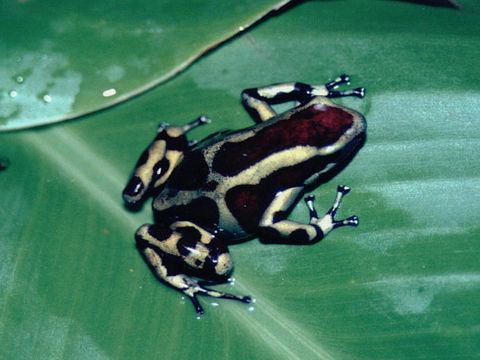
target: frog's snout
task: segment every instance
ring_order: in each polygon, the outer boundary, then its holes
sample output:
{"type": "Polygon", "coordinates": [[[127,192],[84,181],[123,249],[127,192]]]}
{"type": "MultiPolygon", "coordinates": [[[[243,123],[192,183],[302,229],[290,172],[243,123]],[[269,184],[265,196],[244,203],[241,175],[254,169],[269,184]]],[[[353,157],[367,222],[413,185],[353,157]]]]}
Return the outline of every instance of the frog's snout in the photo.
{"type": "Polygon", "coordinates": [[[134,175],[130,180],[124,190],[122,194],[122,196],[125,202],[129,204],[135,204],[142,199],[142,197],[145,191],[145,186],[142,181],[139,177],[134,175]]]}

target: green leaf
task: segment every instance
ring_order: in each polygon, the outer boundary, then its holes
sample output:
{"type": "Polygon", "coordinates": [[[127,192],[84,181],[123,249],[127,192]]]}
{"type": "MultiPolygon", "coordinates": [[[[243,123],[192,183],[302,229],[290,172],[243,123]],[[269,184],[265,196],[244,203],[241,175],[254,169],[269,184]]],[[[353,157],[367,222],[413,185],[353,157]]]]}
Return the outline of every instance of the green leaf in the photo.
{"type": "Polygon", "coordinates": [[[458,3],[457,5],[456,2],[452,0],[396,0],[399,1],[403,1],[415,3],[432,6],[446,7],[449,8],[459,9],[458,3]]]}
{"type": "Polygon", "coordinates": [[[273,9],[283,6],[290,0],[207,1],[195,0],[127,1],[129,0],[90,2],[76,0],[61,2],[51,0],[35,1],[22,1],[4,0],[0,14],[0,48],[2,55],[0,59],[0,130],[24,128],[74,118],[122,102],[167,80],[184,69],[205,52],[246,28],[273,9]]]}
{"type": "MultiPolygon", "coordinates": [[[[480,8],[476,0],[462,0],[462,11],[421,7],[407,2],[353,1],[308,1],[224,45],[171,81],[139,97],[103,112],[53,127],[0,134],[0,156],[11,163],[0,175],[0,357],[7,359],[293,359],[476,359],[480,353],[480,272],[479,255],[480,171],[477,156],[480,151],[480,69],[475,63],[480,57],[480,8]],[[359,154],[337,178],[315,191],[317,207],[327,211],[339,182],[352,187],[338,216],[359,215],[359,228],[339,229],[315,246],[269,246],[253,241],[230,247],[236,264],[235,284],[222,287],[234,293],[251,295],[257,300],[253,305],[201,298],[207,314],[198,321],[190,302],[156,280],[135,249],[133,234],[138,226],[153,219],[149,206],[134,214],[123,207],[120,194],[138,156],[153,136],[159,121],[182,125],[200,114],[207,114],[214,122],[191,133],[194,139],[223,128],[239,128],[253,123],[240,105],[239,94],[243,88],[293,80],[319,84],[343,72],[352,75],[352,86],[366,86],[367,98],[338,100],[364,113],[368,122],[368,141],[359,154]]],[[[308,210],[300,203],[290,217],[303,222],[308,221],[308,210]]]]}

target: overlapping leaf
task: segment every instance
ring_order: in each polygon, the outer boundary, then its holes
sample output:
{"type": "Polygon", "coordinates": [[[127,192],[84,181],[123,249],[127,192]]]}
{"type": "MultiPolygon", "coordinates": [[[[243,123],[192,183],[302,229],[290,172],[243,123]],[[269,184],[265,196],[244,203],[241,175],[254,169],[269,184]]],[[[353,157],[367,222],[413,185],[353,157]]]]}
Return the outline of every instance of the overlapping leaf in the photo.
{"type": "Polygon", "coordinates": [[[137,95],[170,78],[184,69],[202,54],[246,28],[270,12],[286,4],[290,0],[232,1],[217,1],[213,2],[184,0],[138,1],[106,1],[87,3],[78,0],[65,2],[47,1],[20,1],[6,0],[2,5],[0,16],[0,48],[2,54],[0,58],[0,131],[41,125],[77,117],[118,103],[137,95]]]}

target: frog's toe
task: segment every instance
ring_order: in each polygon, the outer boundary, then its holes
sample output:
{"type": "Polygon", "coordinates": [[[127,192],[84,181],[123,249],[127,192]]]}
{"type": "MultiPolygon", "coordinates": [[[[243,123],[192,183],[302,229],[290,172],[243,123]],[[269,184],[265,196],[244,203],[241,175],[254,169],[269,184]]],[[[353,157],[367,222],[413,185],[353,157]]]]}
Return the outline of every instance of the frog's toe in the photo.
{"type": "Polygon", "coordinates": [[[358,226],[359,222],[359,221],[358,217],[354,215],[346,219],[337,221],[335,219],[333,222],[333,226],[334,228],[342,226],[358,226]]]}
{"type": "Polygon", "coordinates": [[[203,308],[200,304],[196,296],[189,296],[190,300],[191,300],[197,314],[198,315],[200,316],[204,314],[205,312],[203,308]]]}
{"type": "Polygon", "coordinates": [[[204,315],[204,310],[199,301],[196,295],[210,296],[210,297],[227,299],[239,301],[245,303],[251,303],[253,299],[249,296],[242,296],[226,293],[208,289],[202,286],[196,281],[195,284],[191,284],[187,289],[181,290],[185,295],[189,297],[198,315],[204,315]]]}
{"type": "Polygon", "coordinates": [[[163,132],[164,130],[170,126],[170,124],[166,122],[162,122],[158,125],[157,129],[157,133],[163,132]]]}

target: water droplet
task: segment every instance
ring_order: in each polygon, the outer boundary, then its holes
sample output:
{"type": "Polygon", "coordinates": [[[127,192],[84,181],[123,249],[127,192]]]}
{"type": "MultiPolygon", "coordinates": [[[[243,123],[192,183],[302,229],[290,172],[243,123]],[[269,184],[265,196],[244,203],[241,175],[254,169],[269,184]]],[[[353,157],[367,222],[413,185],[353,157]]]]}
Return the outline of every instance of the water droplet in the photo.
{"type": "Polygon", "coordinates": [[[46,103],[50,103],[52,100],[51,96],[47,94],[43,96],[43,101],[46,103]]]}
{"type": "Polygon", "coordinates": [[[112,96],[116,94],[116,89],[113,88],[103,91],[102,95],[105,97],[109,97],[112,96]]]}
{"type": "Polygon", "coordinates": [[[216,302],[212,302],[209,304],[213,307],[216,307],[220,305],[216,302]]]}
{"type": "Polygon", "coordinates": [[[9,92],[9,96],[13,98],[14,98],[18,95],[16,91],[14,90],[13,90],[9,92]]]}
{"type": "Polygon", "coordinates": [[[23,76],[18,76],[16,77],[16,81],[19,85],[20,84],[24,82],[24,80],[23,76]]]}
{"type": "Polygon", "coordinates": [[[256,309],[255,308],[254,306],[250,306],[249,308],[248,306],[248,311],[251,312],[252,312],[256,309]]]}

